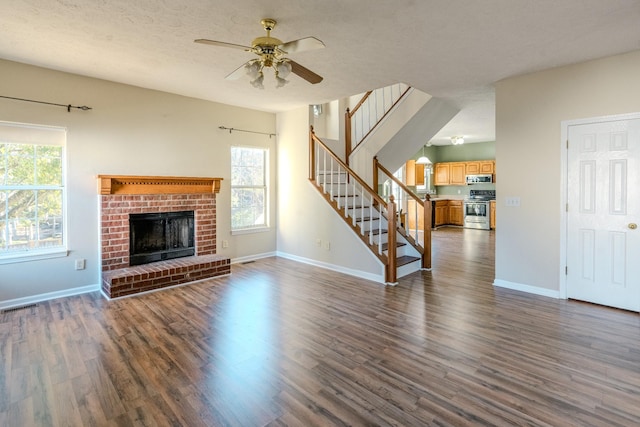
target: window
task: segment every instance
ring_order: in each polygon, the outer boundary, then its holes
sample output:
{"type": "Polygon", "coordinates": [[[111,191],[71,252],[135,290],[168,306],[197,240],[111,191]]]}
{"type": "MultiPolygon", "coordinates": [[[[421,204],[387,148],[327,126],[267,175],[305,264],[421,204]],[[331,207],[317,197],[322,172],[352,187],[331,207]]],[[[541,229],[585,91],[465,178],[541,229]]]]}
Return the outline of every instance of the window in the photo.
{"type": "Polygon", "coordinates": [[[59,253],[65,249],[64,228],[64,148],[66,133],[63,129],[4,123],[0,122],[0,260],[15,259],[25,256],[42,255],[48,253],[59,253]]]}
{"type": "Polygon", "coordinates": [[[268,199],[268,149],[262,148],[238,147],[231,147],[231,231],[254,230],[264,229],[268,227],[267,203],[268,199]]]}

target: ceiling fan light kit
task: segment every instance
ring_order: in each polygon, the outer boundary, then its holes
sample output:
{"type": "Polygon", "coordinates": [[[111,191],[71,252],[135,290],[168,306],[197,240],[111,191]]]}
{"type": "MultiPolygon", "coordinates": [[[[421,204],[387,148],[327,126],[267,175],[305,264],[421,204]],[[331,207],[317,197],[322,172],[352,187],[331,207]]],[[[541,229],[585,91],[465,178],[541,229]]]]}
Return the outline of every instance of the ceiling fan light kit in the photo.
{"type": "Polygon", "coordinates": [[[275,27],[277,22],[273,19],[267,18],[260,21],[268,35],[255,38],[250,47],[241,45],[206,39],[195,39],[196,43],[206,44],[244,50],[255,54],[260,58],[250,60],[228,75],[225,79],[234,80],[246,74],[251,78],[250,84],[256,88],[263,89],[264,76],[263,72],[264,68],[273,68],[276,81],[276,87],[282,87],[288,83],[287,76],[293,73],[313,84],[319,83],[324,79],[319,75],[288,58],[285,55],[303,51],[325,48],[324,43],[315,37],[308,37],[284,43],[279,39],[271,37],[270,33],[275,27]]]}

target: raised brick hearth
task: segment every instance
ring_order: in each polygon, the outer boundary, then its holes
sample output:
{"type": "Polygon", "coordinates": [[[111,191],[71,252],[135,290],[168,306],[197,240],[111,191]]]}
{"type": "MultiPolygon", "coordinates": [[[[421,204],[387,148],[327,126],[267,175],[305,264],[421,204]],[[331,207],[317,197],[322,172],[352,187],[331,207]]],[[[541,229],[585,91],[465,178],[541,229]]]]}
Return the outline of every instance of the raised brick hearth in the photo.
{"type": "Polygon", "coordinates": [[[208,181],[209,188],[202,187],[201,180],[192,178],[148,177],[131,177],[137,179],[125,180],[121,177],[109,180],[109,185],[105,186],[105,176],[101,176],[101,235],[102,291],[111,298],[139,293],[230,273],[230,262],[229,258],[216,255],[216,205],[215,193],[219,190],[219,179],[213,187],[208,181]],[[129,214],[186,211],[194,211],[195,231],[195,256],[129,267],[129,214]],[[186,191],[182,194],[165,194],[167,187],[172,191],[186,191]],[[133,191],[137,194],[127,194],[133,191]]]}
{"type": "Polygon", "coordinates": [[[206,255],[180,258],[104,272],[102,286],[103,292],[113,298],[159,289],[217,276],[229,274],[230,270],[229,258],[216,255],[206,255]]]}

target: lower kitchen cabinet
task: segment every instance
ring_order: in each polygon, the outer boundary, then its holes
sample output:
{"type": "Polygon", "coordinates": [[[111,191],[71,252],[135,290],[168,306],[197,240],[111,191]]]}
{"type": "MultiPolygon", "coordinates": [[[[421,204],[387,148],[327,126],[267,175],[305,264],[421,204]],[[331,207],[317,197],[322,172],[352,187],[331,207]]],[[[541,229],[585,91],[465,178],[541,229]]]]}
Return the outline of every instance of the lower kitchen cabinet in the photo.
{"type": "Polygon", "coordinates": [[[448,224],[462,226],[464,225],[463,206],[463,202],[460,200],[449,200],[448,207],[448,224]]]}
{"type": "Polygon", "coordinates": [[[432,226],[433,228],[444,225],[453,225],[462,226],[464,225],[463,206],[462,200],[437,200],[432,202],[433,216],[432,226]]]}
{"type": "Polygon", "coordinates": [[[494,200],[490,202],[490,228],[495,230],[496,226],[496,201],[494,200]]]}
{"type": "Polygon", "coordinates": [[[448,206],[449,200],[439,200],[433,202],[432,208],[434,212],[434,222],[433,226],[435,227],[447,224],[448,220],[448,206]]]}
{"type": "Polygon", "coordinates": [[[409,200],[407,208],[408,210],[406,214],[407,216],[408,227],[410,230],[423,229],[424,217],[423,215],[424,209],[418,209],[416,200],[409,200]]]}

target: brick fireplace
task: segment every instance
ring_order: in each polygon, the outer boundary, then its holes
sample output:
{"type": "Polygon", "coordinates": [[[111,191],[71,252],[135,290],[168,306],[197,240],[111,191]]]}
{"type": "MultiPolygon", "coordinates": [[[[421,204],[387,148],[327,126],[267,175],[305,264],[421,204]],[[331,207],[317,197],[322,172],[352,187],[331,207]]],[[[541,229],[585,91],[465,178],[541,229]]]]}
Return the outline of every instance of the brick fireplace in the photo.
{"type": "Polygon", "coordinates": [[[221,178],[150,177],[100,175],[98,178],[101,201],[101,237],[102,291],[109,299],[176,285],[230,273],[230,259],[216,254],[216,195],[219,191],[221,178]],[[186,257],[140,265],[130,266],[129,249],[130,240],[129,227],[129,215],[143,213],[177,212],[180,211],[193,211],[195,219],[195,256],[186,257]]]}

